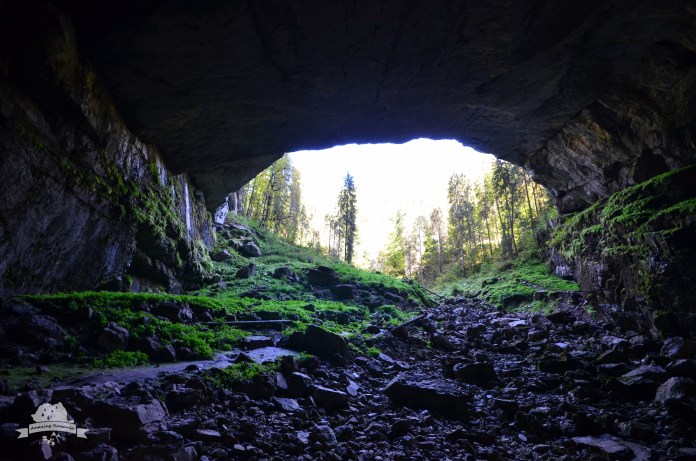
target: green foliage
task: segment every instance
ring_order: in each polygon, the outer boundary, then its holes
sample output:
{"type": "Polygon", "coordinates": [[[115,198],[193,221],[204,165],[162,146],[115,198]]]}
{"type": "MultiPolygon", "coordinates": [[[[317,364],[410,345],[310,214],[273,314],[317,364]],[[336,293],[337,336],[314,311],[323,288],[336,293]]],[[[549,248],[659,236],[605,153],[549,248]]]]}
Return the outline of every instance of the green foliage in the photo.
{"type": "Polygon", "coordinates": [[[608,254],[635,254],[640,257],[646,257],[649,249],[645,242],[650,237],[668,237],[683,227],[685,220],[696,214],[696,198],[692,194],[673,194],[677,190],[690,190],[686,188],[681,189],[679,183],[688,181],[694,174],[696,166],[687,167],[662,174],[644,182],[627,188],[599,201],[581,212],[564,217],[564,222],[553,231],[551,245],[557,248],[566,259],[571,260],[594,251],[595,247],[608,254]]]}
{"type": "Polygon", "coordinates": [[[367,348],[367,354],[372,357],[376,357],[380,355],[382,351],[376,347],[372,346],[371,346],[367,348]]]}
{"type": "Polygon", "coordinates": [[[132,351],[115,350],[103,358],[94,361],[95,366],[101,368],[121,368],[138,366],[148,364],[148,356],[144,353],[138,351],[130,352],[132,351]]]}
{"type": "Polygon", "coordinates": [[[46,295],[35,295],[26,297],[49,310],[53,309],[65,312],[76,313],[92,311],[92,317],[90,321],[96,329],[105,327],[109,322],[114,322],[126,328],[134,338],[145,338],[155,335],[161,343],[167,344],[177,341],[189,348],[199,357],[212,358],[214,350],[230,348],[249,333],[224,325],[213,328],[200,324],[187,324],[170,321],[152,314],[146,310],[162,302],[188,303],[192,308],[209,309],[214,317],[222,319],[227,315],[237,313],[248,307],[254,301],[235,298],[224,298],[220,299],[183,295],[172,295],[144,293],[92,292],[62,293],[46,295]]]}
{"type": "Polygon", "coordinates": [[[82,377],[92,375],[99,370],[90,363],[88,366],[82,365],[59,363],[53,363],[46,368],[48,369],[38,373],[35,366],[29,367],[22,367],[0,368],[0,379],[7,380],[8,384],[9,392],[13,394],[27,390],[27,385],[30,385],[29,389],[37,388],[46,388],[57,385],[55,383],[67,383],[82,377]]]}
{"type": "Polygon", "coordinates": [[[660,296],[651,291],[660,284],[655,281],[656,276],[647,265],[651,254],[659,253],[661,258],[666,259],[680,256],[669,253],[669,249],[680,245],[669,245],[669,241],[692,223],[696,210],[696,188],[692,187],[696,180],[696,164],[659,175],[646,181],[627,188],[597,202],[583,211],[563,217],[563,222],[552,230],[550,244],[569,262],[600,256],[625,259],[623,264],[638,268],[639,277],[637,291],[643,296],[660,296]]]}
{"type": "Polygon", "coordinates": [[[302,201],[301,190],[301,174],[292,164],[287,154],[258,175],[238,192],[242,209],[240,214],[259,223],[261,227],[272,231],[293,243],[306,243],[310,234],[309,224],[310,218],[302,201]]]}
{"type": "Polygon", "coordinates": [[[204,379],[213,385],[213,387],[223,389],[228,389],[240,384],[250,384],[254,378],[259,375],[273,372],[278,368],[276,364],[264,364],[241,362],[243,363],[234,364],[221,369],[215,368],[210,370],[204,375],[204,379]]]}
{"type": "Polygon", "coordinates": [[[520,167],[498,160],[482,181],[473,182],[465,174],[454,173],[446,184],[449,206],[446,213],[438,209],[432,210],[429,217],[417,216],[412,232],[406,236],[402,213],[397,215],[389,242],[374,266],[391,275],[404,275],[418,279],[420,283],[430,287],[454,282],[460,278],[478,271],[482,265],[502,259],[512,259],[529,248],[536,247],[535,234],[538,228],[556,212],[551,196],[520,167]]]}
{"type": "Polygon", "coordinates": [[[385,249],[379,256],[380,264],[388,275],[395,276],[405,276],[405,257],[406,253],[405,230],[405,214],[400,209],[391,220],[394,227],[392,232],[389,236],[389,240],[385,249]]]}
{"type": "Polygon", "coordinates": [[[65,349],[70,350],[75,350],[78,348],[79,344],[78,340],[75,336],[71,335],[66,335],[63,340],[63,344],[65,349]]]}
{"type": "Polygon", "coordinates": [[[90,308],[99,309],[117,309],[127,306],[135,305],[156,304],[164,302],[187,303],[191,306],[210,309],[214,311],[224,310],[235,307],[216,299],[189,295],[176,295],[153,293],[111,292],[104,291],[98,292],[90,291],[82,292],[60,293],[37,295],[28,295],[23,297],[31,300],[41,302],[50,302],[57,305],[64,304],[70,309],[77,310],[90,308]]]}
{"type": "Polygon", "coordinates": [[[444,294],[464,295],[471,297],[479,296],[498,307],[516,307],[522,304],[530,304],[530,309],[544,311],[550,308],[547,301],[532,302],[532,296],[539,291],[552,292],[578,291],[579,287],[576,283],[559,278],[552,274],[547,265],[535,258],[528,255],[512,261],[503,261],[484,266],[481,271],[463,280],[438,287],[438,291],[444,294]]]}

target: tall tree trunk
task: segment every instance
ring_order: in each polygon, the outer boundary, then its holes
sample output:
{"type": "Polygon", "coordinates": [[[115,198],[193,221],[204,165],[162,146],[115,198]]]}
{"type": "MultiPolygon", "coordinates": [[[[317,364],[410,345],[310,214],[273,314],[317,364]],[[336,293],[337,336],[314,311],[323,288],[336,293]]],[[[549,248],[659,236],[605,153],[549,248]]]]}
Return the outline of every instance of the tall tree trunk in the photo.
{"type": "Polygon", "coordinates": [[[527,175],[523,174],[524,183],[527,202],[528,206],[530,223],[530,230],[533,226],[534,216],[533,214],[530,197],[528,187],[527,175]]]}
{"type": "Polygon", "coordinates": [[[483,240],[483,232],[482,227],[480,221],[480,217],[479,220],[478,225],[475,231],[475,235],[479,236],[478,237],[478,243],[479,249],[477,250],[477,254],[481,253],[481,261],[486,258],[485,257],[485,246],[483,240]]]}
{"type": "Polygon", "coordinates": [[[441,240],[441,233],[439,229],[438,230],[438,274],[441,274],[443,270],[443,252],[441,240]]]}
{"type": "Polygon", "coordinates": [[[491,235],[489,221],[488,214],[486,214],[485,220],[488,238],[489,248],[490,252],[490,256],[493,257],[493,249],[491,235]]]}
{"type": "Polygon", "coordinates": [[[274,173],[275,172],[271,171],[268,182],[263,201],[263,206],[261,215],[261,219],[259,221],[262,226],[265,227],[265,223],[268,219],[270,211],[271,204],[273,191],[274,173]]]}
{"type": "Polygon", "coordinates": [[[540,211],[537,198],[537,184],[534,182],[532,182],[532,193],[537,217],[538,216],[540,216],[540,211]]]}
{"type": "Polygon", "coordinates": [[[497,213],[499,218],[501,238],[501,248],[503,256],[507,253],[506,248],[507,242],[508,244],[507,237],[507,231],[506,226],[504,222],[502,214],[497,195],[495,195],[494,198],[496,206],[497,213]]]}
{"type": "Polygon", "coordinates": [[[518,247],[516,243],[514,227],[515,220],[515,216],[514,203],[515,203],[514,192],[511,191],[511,196],[510,201],[513,206],[510,207],[510,234],[513,253],[516,256],[518,253],[518,247]]]}
{"type": "Polygon", "coordinates": [[[465,262],[465,257],[463,241],[463,228],[461,218],[458,222],[458,228],[459,244],[461,264],[463,275],[465,278],[467,274],[465,262]]]}
{"type": "MultiPolygon", "coordinates": [[[[469,252],[469,259],[473,259],[472,242],[472,233],[471,218],[467,212],[465,215],[465,217],[467,228],[467,245],[469,252]]],[[[473,260],[472,262],[472,268],[473,266],[473,260]]]]}

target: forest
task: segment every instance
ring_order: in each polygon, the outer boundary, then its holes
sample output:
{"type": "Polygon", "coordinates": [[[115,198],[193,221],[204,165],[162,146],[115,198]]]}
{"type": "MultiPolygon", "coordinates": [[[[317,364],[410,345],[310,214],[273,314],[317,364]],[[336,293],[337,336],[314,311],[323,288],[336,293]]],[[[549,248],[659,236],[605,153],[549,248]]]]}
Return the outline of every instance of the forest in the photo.
{"type": "MultiPolygon", "coordinates": [[[[535,232],[557,214],[552,198],[523,168],[497,159],[480,181],[474,181],[462,173],[453,173],[446,184],[441,185],[447,190],[448,205],[445,210],[435,206],[428,216],[418,216],[410,223],[404,210],[393,211],[392,228],[383,250],[368,262],[370,270],[394,276],[412,278],[429,287],[436,287],[476,273],[484,264],[505,259],[513,259],[522,252],[536,248],[535,232]]],[[[353,262],[359,237],[357,222],[360,198],[353,177],[347,172],[333,212],[324,217],[325,229],[316,229],[311,226],[312,218],[303,202],[301,175],[286,155],[253,179],[234,195],[237,205],[237,213],[247,217],[291,243],[319,249],[326,255],[347,262],[353,262]]]]}

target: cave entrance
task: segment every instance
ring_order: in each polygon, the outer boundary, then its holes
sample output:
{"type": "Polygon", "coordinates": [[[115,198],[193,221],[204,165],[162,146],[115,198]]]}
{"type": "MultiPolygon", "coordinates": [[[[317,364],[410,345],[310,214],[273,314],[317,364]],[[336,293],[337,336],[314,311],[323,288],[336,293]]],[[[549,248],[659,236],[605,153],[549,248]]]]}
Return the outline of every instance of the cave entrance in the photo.
{"type": "Polygon", "coordinates": [[[358,208],[357,225],[359,232],[354,261],[358,265],[365,268],[374,266],[380,252],[384,249],[395,226],[394,219],[401,212],[404,227],[409,232],[419,217],[429,218],[435,208],[446,215],[448,207],[448,181],[453,174],[461,173],[472,182],[483,181],[484,174],[491,169],[495,159],[493,155],[481,153],[454,140],[436,140],[421,138],[401,144],[349,144],[322,150],[298,151],[287,155],[301,175],[303,200],[311,217],[311,227],[320,231],[320,239],[324,247],[329,247],[333,236],[328,218],[336,212],[338,198],[348,173],[353,177],[358,197],[358,208]]]}
{"type": "Polygon", "coordinates": [[[364,268],[401,274],[422,279],[429,245],[437,244],[439,252],[458,247],[462,273],[467,273],[467,266],[473,270],[495,254],[517,254],[544,214],[554,207],[549,196],[522,168],[497,160],[493,155],[481,153],[454,140],[416,139],[403,144],[349,144],[322,150],[308,150],[289,153],[236,192],[236,202],[241,204],[239,212],[295,243],[320,249],[324,252],[364,268]],[[343,193],[352,188],[357,204],[355,219],[356,237],[348,252],[346,247],[350,233],[341,227],[345,221],[341,201],[348,197],[343,193]],[[384,263],[394,251],[394,240],[401,239],[405,248],[404,267],[391,271],[384,263]]]}

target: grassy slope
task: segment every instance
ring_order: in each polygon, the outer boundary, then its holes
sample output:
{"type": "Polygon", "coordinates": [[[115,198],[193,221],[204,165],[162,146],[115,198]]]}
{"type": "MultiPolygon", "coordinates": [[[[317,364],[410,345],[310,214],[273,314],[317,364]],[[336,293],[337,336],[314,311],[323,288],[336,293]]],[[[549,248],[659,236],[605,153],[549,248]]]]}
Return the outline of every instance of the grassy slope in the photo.
{"type": "Polygon", "coordinates": [[[468,297],[480,297],[497,307],[506,308],[521,308],[535,311],[542,310],[547,311],[553,309],[557,293],[578,291],[578,285],[574,282],[559,278],[552,274],[547,265],[530,252],[510,261],[504,260],[484,265],[479,272],[461,280],[447,285],[438,287],[438,291],[444,295],[462,295],[468,297]]]}

